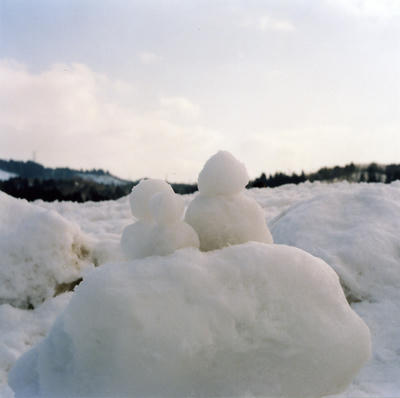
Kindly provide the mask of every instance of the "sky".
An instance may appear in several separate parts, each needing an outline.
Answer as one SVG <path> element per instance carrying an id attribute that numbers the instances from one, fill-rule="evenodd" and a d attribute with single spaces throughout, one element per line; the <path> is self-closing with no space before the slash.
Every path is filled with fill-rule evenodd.
<path id="1" fill-rule="evenodd" d="M 262 173 L 313 171 L 323 166 L 343 165 L 352 162 L 400 163 L 400 0 L 203 0 L 199 1 L 133 0 L 0 0 L 0 159 L 33 160 L 50 167 L 65 166 L 84 169 L 103 168 L 123 178 L 135 179 L 149 177 L 185 182 L 194 182 L 204 162 L 218 150 L 229 150 L 246 165 L 252 179 Z"/>

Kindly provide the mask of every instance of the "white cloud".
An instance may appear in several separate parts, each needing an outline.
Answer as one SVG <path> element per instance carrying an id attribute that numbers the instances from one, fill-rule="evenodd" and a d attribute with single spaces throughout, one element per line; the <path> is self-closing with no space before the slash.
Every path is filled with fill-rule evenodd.
<path id="1" fill-rule="evenodd" d="M 374 17 L 380 19 L 386 19 L 400 16 L 400 0 L 327 0 L 328 4 L 334 7 L 337 7 L 343 10 L 347 13 L 354 16 L 359 17 Z"/>
<path id="2" fill-rule="evenodd" d="M 265 16 L 262 16 L 258 19 L 257 24 L 258 28 L 263 31 L 268 30 L 272 30 L 289 32 L 295 30 L 294 26 L 290 21 L 281 19 L 276 19 L 269 17 L 271 16 L 263 15 Z"/>
<path id="3" fill-rule="evenodd" d="M 184 97 L 161 97 L 160 102 L 162 109 L 162 113 L 166 116 L 180 116 L 186 118 L 195 119 L 199 117 L 200 113 L 200 107 Z"/>
<path id="4" fill-rule="evenodd" d="M 32 73 L 20 64 L 8 61 L 1 61 L 0 67 L 0 158 L 28 158 L 35 149 L 40 162 L 50 166 L 66 166 L 87 168 L 98 167 L 106 168 L 123 177 L 138 178 L 145 176 L 163 178 L 167 175 L 175 180 L 194 181 L 203 161 L 220 147 L 220 134 L 202 126 L 198 119 L 200 108 L 184 97 L 167 97 L 157 100 L 152 110 L 139 111 L 133 102 L 128 106 L 128 93 L 136 89 L 127 83 L 113 80 L 80 64 L 67 65 L 61 64 L 54 65 L 39 73 Z"/>
<path id="5" fill-rule="evenodd" d="M 140 62 L 145 65 L 149 65 L 157 63 L 162 59 L 160 56 L 152 52 L 140 52 L 138 55 Z"/>
<path id="6" fill-rule="evenodd" d="M 256 29 L 262 31 L 290 32 L 294 31 L 295 27 L 292 22 L 286 19 L 281 19 L 272 17 L 266 14 L 256 17 L 248 17 L 244 19 L 241 24 L 243 27 Z"/>

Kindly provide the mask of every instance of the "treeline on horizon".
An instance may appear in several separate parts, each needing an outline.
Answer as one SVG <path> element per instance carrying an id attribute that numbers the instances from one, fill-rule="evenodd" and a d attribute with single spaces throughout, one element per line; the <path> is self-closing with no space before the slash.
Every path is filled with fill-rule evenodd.
<path id="1" fill-rule="evenodd" d="M 87 170 L 77 170 L 66 168 L 51 169 L 31 161 L 25 162 L 0 160 L 0 169 L 19 175 L 16 177 L 0 182 L 0 189 L 10 195 L 19 198 L 23 198 L 30 201 L 40 199 L 47 201 L 53 201 L 57 200 L 81 202 L 92 201 L 115 200 L 128 194 L 139 181 L 129 182 L 114 177 L 121 182 L 117 184 L 107 184 L 85 179 L 86 175 L 112 176 L 109 172 L 101 169 Z M 280 172 L 268 175 L 264 173 L 248 183 L 247 188 L 255 188 L 276 187 L 287 184 L 297 184 L 307 181 L 335 182 L 340 181 L 376 183 L 374 182 L 388 183 L 400 179 L 400 164 L 381 165 L 374 163 L 367 165 L 357 165 L 351 163 L 345 166 L 324 167 L 313 173 L 287 174 Z M 189 194 L 197 191 L 197 184 L 190 184 L 170 183 L 175 192 L 181 194 Z"/>
<path id="2" fill-rule="evenodd" d="M 272 174 L 267 177 L 265 173 L 262 173 L 261 176 L 249 182 L 247 188 L 254 188 L 275 187 L 286 184 L 298 184 L 307 181 L 313 182 L 318 181 L 328 182 L 345 181 L 359 183 L 359 182 L 374 183 L 378 182 L 385 183 L 390 183 L 396 180 L 400 180 L 400 164 L 380 165 L 376 163 L 371 163 L 367 165 L 357 165 L 351 163 L 344 166 L 324 167 L 315 172 L 307 174 L 303 172 L 300 174 L 293 173 L 289 175 L 279 172 Z"/>
<path id="3" fill-rule="evenodd" d="M 82 170 L 84 169 L 77 170 L 66 167 L 56 168 L 49 168 L 33 161 L 26 161 L 6 160 L 0 159 L 0 169 L 12 173 L 17 174 L 19 177 L 24 178 L 51 179 L 58 180 L 71 179 L 75 177 L 79 174 L 89 174 L 99 176 L 112 175 L 107 171 L 102 169 Z"/>

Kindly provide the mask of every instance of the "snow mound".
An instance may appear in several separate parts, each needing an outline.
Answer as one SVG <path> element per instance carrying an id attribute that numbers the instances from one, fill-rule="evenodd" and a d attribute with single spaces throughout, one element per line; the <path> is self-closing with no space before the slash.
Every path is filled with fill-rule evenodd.
<path id="1" fill-rule="evenodd" d="M 144 220 L 149 222 L 153 220 L 153 216 L 150 207 L 150 200 L 153 195 L 159 192 L 174 193 L 172 188 L 169 184 L 162 180 L 154 179 L 148 179 L 144 180 L 141 180 L 139 184 L 133 187 L 131 194 L 129 195 L 129 199 L 132 215 L 138 219 Z"/>
<path id="2" fill-rule="evenodd" d="M 47 338 L 35 348 L 20 358 L 9 374 L 9 383 L 17 397 L 123 396 L 138 397 L 238 397 L 246 395 L 285 397 L 318 397 L 343 391 L 370 355 L 370 337 L 368 328 L 348 305 L 335 272 L 323 261 L 299 249 L 286 246 L 249 243 L 206 253 L 193 249 L 185 249 L 163 257 L 150 257 L 130 262 L 104 265 L 92 271 L 76 290 L 67 308 L 57 320 Z"/>
<path id="3" fill-rule="evenodd" d="M 200 249 L 204 251 L 214 250 L 231 245 L 244 243 L 250 241 L 257 241 L 267 243 L 272 243 L 272 236 L 266 224 L 263 210 L 257 202 L 245 193 L 244 189 L 248 181 L 248 176 L 245 166 L 237 160 L 229 152 L 221 151 L 208 160 L 199 175 L 198 181 L 199 193 L 189 205 L 184 220 L 195 229 L 200 239 Z"/>
<path id="4" fill-rule="evenodd" d="M 400 224 L 400 190 L 398 186 L 388 187 L 376 184 L 356 185 L 351 192 L 340 191 L 333 193 L 319 195 L 307 201 L 295 205 L 273 220 L 270 224 L 275 242 L 291 245 L 301 248 L 323 259 L 331 265 L 339 275 L 350 299 L 360 300 L 365 299 L 375 299 L 388 295 L 388 289 L 396 290 L 400 289 L 400 242 L 399 238 Z"/>
<path id="5" fill-rule="evenodd" d="M 205 195 L 229 195 L 237 193 L 243 190 L 249 181 L 249 177 L 244 164 L 240 162 L 230 153 L 226 151 L 219 151 L 206 162 L 198 178 L 198 187 L 200 192 Z"/>
<path id="6" fill-rule="evenodd" d="M 53 295 L 64 286 L 80 278 L 82 269 L 89 265 L 90 241 L 81 231 L 78 225 L 67 220 L 53 210 L 46 210 L 22 200 L 13 198 L 0 191 L 0 303 L 7 303 L 20 307 L 36 306 Z"/>
<path id="7" fill-rule="evenodd" d="M 148 179 L 150 180 L 143 180 L 140 184 L 133 188 L 130 198 L 130 202 L 133 215 L 140 219 L 136 222 L 127 226 L 123 231 L 121 239 L 121 246 L 126 258 L 131 259 L 143 258 L 148 256 L 157 255 L 165 255 L 173 253 L 176 250 L 187 247 L 194 247 L 198 248 L 200 244 L 198 236 L 191 226 L 181 220 L 183 216 L 184 208 L 184 203 L 183 199 L 174 193 L 170 185 L 160 180 Z"/>

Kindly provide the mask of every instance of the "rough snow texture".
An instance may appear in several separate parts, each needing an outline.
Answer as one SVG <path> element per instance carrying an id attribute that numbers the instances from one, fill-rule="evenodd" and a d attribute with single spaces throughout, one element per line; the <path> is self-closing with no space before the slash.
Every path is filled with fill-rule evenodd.
<path id="1" fill-rule="evenodd" d="M 121 241 L 121 246 L 126 258 L 131 259 L 142 258 L 153 255 L 165 255 L 173 253 L 176 250 L 186 247 L 194 247 L 198 248 L 200 244 L 197 234 L 190 225 L 182 221 L 184 210 L 184 202 L 182 198 L 175 194 L 170 186 L 165 181 L 150 179 L 141 181 L 138 185 L 134 187 L 129 197 L 132 212 L 139 220 L 125 228 L 122 234 Z"/>
<path id="2" fill-rule="evenodd" d="M 35 309 L 29 311 L 14 307 L 8 304 L 0 305 L 0 385 L 7 382 L 7 373 L 21 354 L 46 336 L 54 322 L 57 315 L 64 309 L 73 293 L 68 292 L 46 301 Z M 0 387 L 0 397 L 4 398 L 2 392 Z"/>
<path id="3" fill-rule="evenodd" d="M 219 151 L 206 162 L 198 177 L 198 187 L 200 192 L 205 195 L 230 195 L 238 193 L 243 190 L 249 181 L 249 177 L 246 169 L 243 163 L 239 162 L 232 154 L 226 151 Z"/>
<path id="4" fill-rule="evenodd" d="M 271 226 L 275 241 L 299 247 L 327 261 L 339 274 L 350 298 L 356 300 L 371 299 L 375 300 L 386 295 L 388 289 L 400 290 L 400 242 L 399 238 L 400 224 L 400 198 L 397 191 L 395 196 L 387 195 L 388 191 L 385 186 L 376 184 L 371 186 L 361 186 L 351 192 L 337 192 L 317 196 L 310 200 L 299 203 L 273 220 Z"/>
<path id="5" fill-rule="evenodd" d="M 38 346 L 19 360 L 9 376 L 9 382 L 17 397 L 30 396 L 50 397 L 91 396 L 183 397 L 192 396 L 212 397 L 252 395 L 282 397 L 317 397 L 342 391 L 370 356 L 370 337 L 368 328 L 348 305 L 335 272 L 324 262 L 299 249 L 286 246 L 249 243 L 207 253 L 188 248 L 164 257 L 151 257 L 133 262 L 106 265 L 93 271 L 77 289 L 66 310 L 56 322 L 48 337 Z"/>
<path id="6" fill-rule="evenodd" d="M 237 160 L 229 152 L 221 151 L 208 160 L 199 175 L 198 181 L 199 193 L 190 204 L 185 215 L 185 221 L 192 226 L 199 236 L 201 250 L 206 251 L 218 249 L 226 246 L 243 243 L 250 241 L 257 241 L 267 243 L 272 243 L 272 236 L 266 224 L 263 210 L 254 199 L 246 195 L 244 189 L 249 180 L 245 166 Z"/>
<path id="7" fill-rule="evenodd" d="M 24 200 L 15 199 L 0 191 L 0 303 L 7 303 L 20 307 L 36 306 L 48 298 L 54 296 L 58 289 L 62 290 L 63 286 L 80 278 L 82 269 L 89 265 L 90 241 L 82 232 L 77 224 L 67 220 L 53 210 L 46 210 L 31 204 Z"/>
<path id="8" fill-rule="evenodd" d="M 362 318 L 370 328 L 373 340 L 373 357 L 362 369 L 347 390 L 337 396 L 343 398 L 364 398 L 377 397 L 384 398 L 400 396 L 400 340 L 399 336 L 400 324 L 400 289 L 387 288 L 377 285 L 378 291 L 386 291 L 378 299 L 366 300 L 357 303 L 352 302 L 351 306 Z M 374 216 L 380 217 L 380 226 L 374 230 L 377 239 L 398 242 L 398 234 L 387 233 L 387 229 L 380 227 L 392 223 L 393 206 L 400 202 L 400 181 L 389 184 L 308 183 L 297 185 L 285 185 L 277 188 L 253 189 L 246 193 L 258 202 L 265 211 L 265 216 L 270 226 L 273 219 L 295 207 L 298 203 L 312 200 L 316 196 L 331 194 L 344 195 L 342 194 L 357 195 L 360 191 L 367 195 L 374 193 L 383 197 L 380 215 L 373 211 L 369 211 L 363 215 L 359 212 L 369 209 L 354 202 L 354 211 L 350 210 L 347 215 L 349 224 L 355 225 L 365 217 L 373 221 Z M 83 232 L 94 241 L 93 254 L 98 264 L 121 261 L 123 257 L 120 247 L 120 238 L 123 230 L 131 221 L 128 196 L 115 201 L 77 203 L 67 202 L 50 202 L 36 201 L 35 205 L 45 209 L 54 210 L 68 220 L 78 224 Z M 55 318 L 59 310 L 57 306 L 53 307 L 54 314 L 49 311 L 39 316 L 36 311 L 21 310 L 2 304 L 0 308 L 8 308 L 1 311 L 0 324 L 0 346 L 7 350 L 7 354 L 0 353 L 0 357 L 8 357 L 7 361 L 0 361 L 0 372 L 5 375 L 15 359 L 20 356 L 47 331 L 48 326 Z M 380 253 L 376 251 L 377 263 L 370 269 L 371 278 L 375 276 L 379 279 L 380 270 L 400 263 L 400 252 Z M 324 227 L 316 230 L 315 240 L 326 234 L 331 235 L 333 227 L 326 218 Z M 374 249 L 368 240 L 360 240 L 360 253 L 372 253 Z M 0 396 L 6 398 L 13 396 L 6 385 L 0 385 Z M 331 201 L 335 207 L 325 209 L 327 213 L 336 212 L 340 203 Z M 336 249 L 336 241 L 324 253 L 338 253 Z M 27 325 L 35 325 L 41 329 L 40 336 Z M 185 195 L 184 199 L 187 206 L 195 195 Z M 307 222 L 298 226 L 306 232 L 309 227 Z M 60 297 L 48 299 L 51 303 Z M 346 265 L 351 270 L 351 263 Z M 335 236 L 340 239 L 341 233 Z"/>

